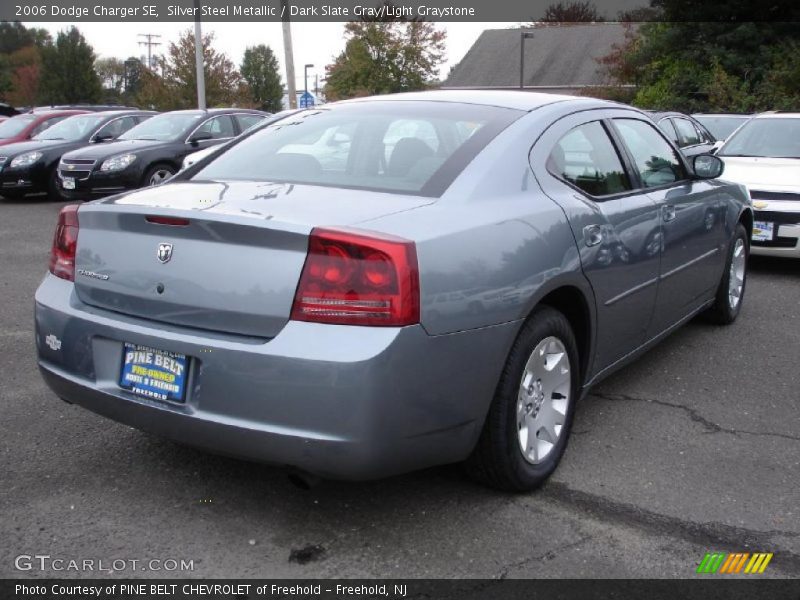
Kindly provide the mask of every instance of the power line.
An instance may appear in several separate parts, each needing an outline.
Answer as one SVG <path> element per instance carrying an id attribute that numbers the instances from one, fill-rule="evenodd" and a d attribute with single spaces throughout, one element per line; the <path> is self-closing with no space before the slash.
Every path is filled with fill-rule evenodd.
<path id="1" fill-rule="evenodd" d="M 152 49 L 153 47 L 161 45 L 161 42 L 153 41 L 153 40 L 162 37 L 158 34 L 144 33 L 146 34 L 138 34 L 138 37 L 145 38 L 145 41 L 139 40 L 138 43 L 141 46 L 147 46 L 147 66 L 150 70 L 153 68 L 152 57 Z"/>

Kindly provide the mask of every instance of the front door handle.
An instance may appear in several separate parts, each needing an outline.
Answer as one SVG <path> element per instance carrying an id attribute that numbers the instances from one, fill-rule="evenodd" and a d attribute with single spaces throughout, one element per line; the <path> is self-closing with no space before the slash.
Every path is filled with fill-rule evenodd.
<path id="1" fill-rule="evenodd" d="M 585 243 L 587 247 L 591 247 L 595 246 L 599 244 L 603 241 L 603 235 L 601 227 L 597 225 L 588 225 L 583 229 Z"/>
<path id="2" fill-rule="evenodd" d="M 665 205 L 663 208 L 663 221 L 668 222 L 673 221 L 676 217 L 676 210 L 674 205 Z"/>

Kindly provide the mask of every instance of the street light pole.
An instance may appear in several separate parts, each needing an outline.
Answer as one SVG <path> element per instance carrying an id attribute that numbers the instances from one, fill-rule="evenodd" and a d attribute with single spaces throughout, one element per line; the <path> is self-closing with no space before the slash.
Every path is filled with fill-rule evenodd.
<path id="1" fill-rule="evenodd" d="M 308 91 L 308 77 L 307 72 L 309 68 L 313 68 L 315 64 L 305 64 L 304 67 L 304 91 L 307 95 Z"/>
<path id="2" fill-rule="evenodd" d="M 202 43 L 202 37 L 200 19 L 200 5 L 199 0 L 194 0 L 195 12 L 195 53 L 196 71 L 197 97 L 198 107 L 201 111 L 206 109 L 206 101 L 204 72 L 204 61 Z"/>
<path id="3" fill-rule="evenodd" d="M 533 32 L 524 30 L 520 30 L 521 35 L 520 40 L 520 65 L 519 88 L 520 90 L 524 89 L 524 54 L 525 40 L 533 38 L 534 36 Z"/>
<path id="4" fill-rule="evenodd" d="M 287 83 L 288 102 L 290 109 L 297 109 L 296 86 L 294 64 L 291 29 L 289 18 L 290 12 L 287 5 L 287 0 L 281 0 L 282 12 L 284 16 L 282 24 Z"/>

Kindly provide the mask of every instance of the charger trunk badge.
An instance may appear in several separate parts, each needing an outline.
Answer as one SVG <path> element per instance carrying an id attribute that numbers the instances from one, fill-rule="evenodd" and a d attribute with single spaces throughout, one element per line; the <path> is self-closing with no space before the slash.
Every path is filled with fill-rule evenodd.
<path id="1" fill-rule="evenodd" d="M 160 243 L 158 247 L 157 254 L 158 259 L 162 264 L 170 261 L 172 257 L 173 253 L 173 245 L 170 243 Z"/>

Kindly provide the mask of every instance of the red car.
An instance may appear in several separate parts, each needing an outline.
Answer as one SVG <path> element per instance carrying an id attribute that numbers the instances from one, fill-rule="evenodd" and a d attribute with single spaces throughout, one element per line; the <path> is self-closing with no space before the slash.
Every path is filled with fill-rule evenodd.
<path id="1" fill-rule="evenodd" d="M 84 110 L 70 109 L 72 110 L 45 110 L 13 116 L 0 123 L 0 146 L 29 140 L 35 135 L 40 133 L 54 124 L 67 117 L 88 112 Z"/>

